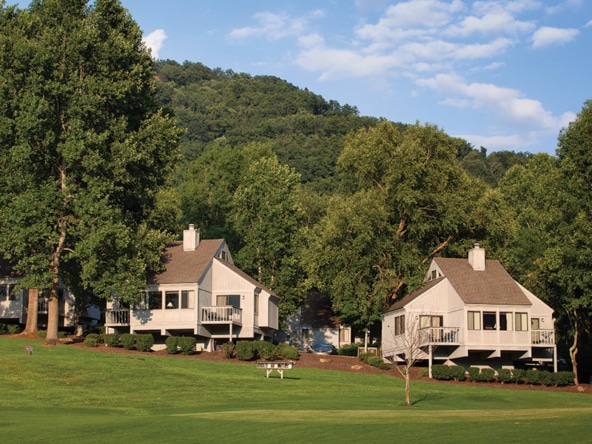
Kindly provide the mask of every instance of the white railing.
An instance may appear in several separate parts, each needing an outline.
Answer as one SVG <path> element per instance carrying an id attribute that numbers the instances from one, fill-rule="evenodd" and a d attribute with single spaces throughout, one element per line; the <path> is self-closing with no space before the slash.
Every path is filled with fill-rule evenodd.
<path id="1" fill-rule="evenodd" d="M 460 327 L 428 327 L 420 330 L 422 344 L 458 344 L 460 340 Z"/>
<path id="2" fill-rule="evenodd" d="M 130 324 L 130 311 L 127 309 L 122 309 L 118 310 L 106 310 L 105 315 L 105 324 L 108 325 L 122 325 L 122 326 Z"/>
<path id="3" fill-rule="evenodd" d="M 555 344 L 554 335 L 554 330 L 532 330 L 531 333 L 532 344 L 546 344 L 551 345 Z"/>
<path id="4" fill-rule="evenodd" d="M 242 309 L 231 306 L 210 306 L 201 308 L 201 323 L 205 324 L 224 323 L 242 324 Z"/>

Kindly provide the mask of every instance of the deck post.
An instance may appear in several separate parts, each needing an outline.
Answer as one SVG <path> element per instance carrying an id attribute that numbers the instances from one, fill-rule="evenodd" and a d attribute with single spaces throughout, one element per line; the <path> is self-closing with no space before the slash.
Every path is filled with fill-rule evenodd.
<path id="1" fill-rule="evenodd" d="M 432 376 L 432 364 L 433 346 L 430 344 L 428 348 L 429 352 L 429 377 L 431 380 Z"/>

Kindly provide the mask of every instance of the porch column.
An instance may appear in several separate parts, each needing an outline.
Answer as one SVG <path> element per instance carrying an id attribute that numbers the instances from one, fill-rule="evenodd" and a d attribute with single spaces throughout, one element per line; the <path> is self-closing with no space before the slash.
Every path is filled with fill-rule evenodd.
<path id="1" fill-rule="evenodd" d="M 557 363 L 557 347 L 558 346 L 554 345 L 553 350 L 553 365 L 554 371 L 556 374 L 558 370 Z"/>
<path id="2" fill-rule="evenodd" d="M 431 380 L 432 376 L 432 360 L 433 350 L 433 346 L 430 344 L 428 348 L 429 352 L 429 362 L 428 360 L 429 368 L 429 377 Z"/>
<path id="3" fill-rule="evenodd" d="M 232 342 L 233 336 L 233 324 L 234 323 L 230 322 L 229 327 L 229 342 Z"/>

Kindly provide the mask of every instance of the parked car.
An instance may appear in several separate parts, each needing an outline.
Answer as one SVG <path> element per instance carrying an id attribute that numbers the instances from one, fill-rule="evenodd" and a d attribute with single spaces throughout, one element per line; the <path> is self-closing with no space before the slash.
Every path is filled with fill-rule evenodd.
<path id="1" fill-rule="evenodd" d="M 321 354 L 325 354 L 327 355 L 336 353 L 336 351 L 335 347 L 331 344 L 317 344 L 312 346 L 307 346 L 307 353 Z"/>

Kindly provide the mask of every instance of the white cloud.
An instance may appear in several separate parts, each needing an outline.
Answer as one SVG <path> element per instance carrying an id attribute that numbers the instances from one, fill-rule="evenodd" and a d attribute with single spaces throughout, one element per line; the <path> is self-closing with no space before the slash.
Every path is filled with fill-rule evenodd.
<path id="1" fill-rule="evenodd" d="M 151 54 L 154 59 L 159 59 L 159 50 L 163 48 L 164 40 L 168 37 L 163 29 L 157 29 L 149 34 L 144 38 L 144 42 L 147 47 L 151 50 Z"/>
<path id="2" fill-rule="evenodd" d="M 438 74 L 432 78 L 416 80 L 418 85 L 430 88 L 447 97 L 441 103 L 450 106 L 483 110 L 494 114 L 498 122 L 506 127 L 548 134 L 557 132 L 573 117 L 573 113 L 566 113 L 556 117 L 549 111 L 545 110 L 541 102 L 537 100 L 522 97 L 521 93 L 517 90 L 486 83 L 467 83 L 459 76 L 448 74 Z"/>
<path id="3" fill-rule="evenodd" d="M 277 40 L 289 37 L 297 37 L 303 34 L 309 23 L 310 19 L 317 19 L 322 18 L 326 13 L 322 10 L 318 9 L 310 12 L 309 17 L 298 17 L 294 18 L 284 14 L 277 14 L 269 12 L 261 12 L 254 15 L 254 19 L 259 22 L 258 26 L 238 28 L 233 30 L 229 33 L 229 37 L 234 40 L 241 40 L 252 37 L 262 37 L 268 40 Z"/>
<path id="4" fill-rule="evenodd" d="M 446 35 L 466 37 L 473 34 L 490 35 L 513 35 L 532 31 L 535 26 L 534 22 L 516 20 L 511 14 L 506 11 L 498 11 L 500 12 L 488 13 L 481 17 L 471 16 L 464 18 L 459 25 L 452 26 L 446 31 Z"/>
<path id="5" fill-rule="evenodd" d="M 569 28 L 557 28 L 544 26 L 538 29 L 532 36 L 533 44 L 533 48 L 540 48 L 553 45 L 559 45 L 567 43 L 575 39 L 579 32 L 577 29 Z"/>
<path id="6" fill-rule="evenodd" d="M 589 27 L 592 26 L 592 20 L 591 20 L 587 22 L 585 26 L 585 27 Z"/>

